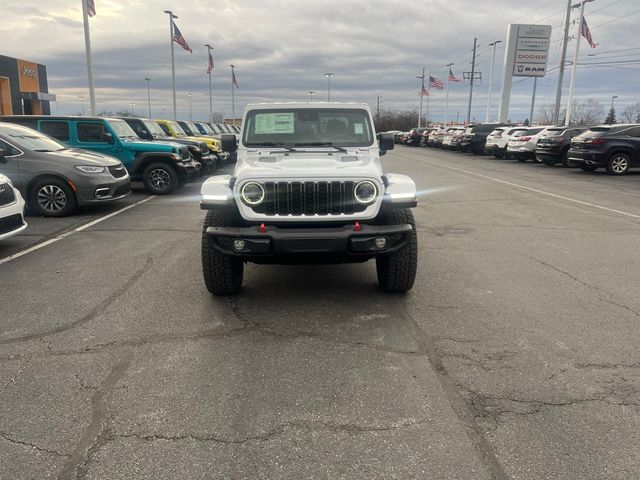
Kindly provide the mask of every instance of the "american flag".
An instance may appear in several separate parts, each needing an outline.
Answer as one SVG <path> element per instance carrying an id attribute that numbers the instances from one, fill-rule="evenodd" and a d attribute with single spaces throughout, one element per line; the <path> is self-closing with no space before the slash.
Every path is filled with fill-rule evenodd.
<path id="1" fill-rule="evenodd" d="M 186 40 L 182 35 L 176 24 L 175 24 L 172 19 L 173 24 L 174 34 L 173 40 L 177 43 L 184 49 L 192 54 L 192 50 L 188 44 Z"/>
<path id="2" fill-rule="evenodd" d="M 214 68 L 214 63 L 213 58 L 210 51 L 209 50 L 208 57 L 208 63 L 207 74 L 210 74 L 211 72 Z"/>
<path id="3" fill-rule="evenodd" d="M 236 78 L 234 69 L 232 67 L 232 84 L 237 88 L 239 88 L 239 86 Z"/>
<path id="4" fill-rule="evenodd" d="M 87 6 L 87 13 L 89 17 L 92 17 L 96 15 L 96 12 L 94 0 L 86 0 Z"/>
<path id="5" fill-rule="evenodd" d="M 429 87 L 437 89 L 443 89 L 444 87 L 444 83 L 440 80 L 432 76 L 429 76 Z"/>
<path id="6" fill-rule="evenodd" d="M 598 44 L 594 43 L 591 34 L 590 30 L 588 26 L 585 18 L 583 16 L 581 27 L 581 34 L 587 41 L 592 48 L 596 48 Z"/>
<path id="7" fill-rule="evenodd" d="M 449 72 L 449 78 L 448 76 L 449 81 L 457 82 L 461 82 L 462 80 L 458 78 L 456 78 L 451 69 L 450 67 Z"/>
<path id="8" fill-rule="evenodd" d="M 422 96 L 429 96 L 429 92 L 427 88 L 423 86 L 422 89 Z"/>

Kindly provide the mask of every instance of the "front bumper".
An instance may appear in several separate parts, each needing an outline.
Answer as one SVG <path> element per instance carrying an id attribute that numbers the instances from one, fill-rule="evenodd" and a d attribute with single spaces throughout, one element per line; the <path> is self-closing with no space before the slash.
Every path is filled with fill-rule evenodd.
<path id="1" fill-rule="evenodd" d="M 93 178 L 86 178 L 89 176 L 83 176 L 81 180 L 80 178 L 71 179 L 77 188 L 76 195 L 78 205 L 82 206 L 119 200 L 125 197 L 131 193 L 130 178 L 128 175 L 120 178 L 113 178 L 110 174 Z"/>
<path id="2" fill-rule="evenodd" d="M 252 259 L 300 256 L 330 256 L 338 259 L 346 257 L 357 258 L 369 258 L 395 252 L 404 246 L 413 228 L 410 224 L 396 225 L 374 225 L 362 224 L 359 229 L 353 225 L 347 225 L 335 227 L 299 228 L 286 228 L 271 226 L 232 227 L 210 227 L 205 231 L 211 246 L 222 254 Z M 238 249 L 240 241 L 243 248 Z"/>
<path id="3" fill-rule="evenodd" d="M 198 174 L 201 168 L 201 164 L 197 161 L 191 158 L 192 159 L 186 159 L 176 163 L 175 165 L 179 175 L 182 177 L 186 176 L 188 177 L 193 176 Z"/>
<path id="4" fill-rule="evenodd" d="M 9 205 L 4 205 L 0 207 L 0 240 L 4 239 L 17 234 L 27 228 L 27 224 L 24 220 L 24 211 L 25 203 L 19 191 L 15 189 L 16 201 Z"/>

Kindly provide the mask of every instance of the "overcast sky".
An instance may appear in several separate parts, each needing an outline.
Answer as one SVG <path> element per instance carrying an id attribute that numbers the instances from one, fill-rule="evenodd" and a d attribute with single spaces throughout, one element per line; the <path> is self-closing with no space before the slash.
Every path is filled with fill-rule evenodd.
<path id="1" fill-rule="evenodd" d="M 314 99 L 327 99 L 327 72 L 336 72 L 332 80 L 332 101 L 366 101 L 375 110 L 377 95 L 381 96 L 383 109 L 415 109 L 419 101 L 419 75 L 423 67 L 440 79 L 446 80 L 446 64 L 454 62 L 453 72 L 459 77 L 470 68 L 473 39 L 478 38 L 477 68 L 483 77 L 474 90 L 472 116 L 484 120 L 491 55 L 490 42 L 504 39 L 508 23 L 537 23 L 553 25 L 549 69 L 559 64 L 565 0 L 427 0 L 419 2 L 388 0 L 186 0 L 95 0 L 97 15 L 90 20 L 98 111 L 128 108 L 134 103 L 136 113 L 147 115 L 147 95 L 145 77 L 151 77 L 152 117 L 171 116 L 171 78 L 168 17 L 162 10 L 172 9 L 179 18 L 176 22 L 193 51 L 192 55 L 175 45 L 178 117 L 185 120 L 189 114 L 188 92 L 193 94 L 193 119 L 208 119 L 208 96 L 206 42 L 214 45 L 215 68 L 213 74 L 214 110 L 231 117 L 230 63 L 235 65 L 239 87 L 236 91 L 236 111 L 239 117 L 246 103 L 285 100 L 305 100 L 309 90 L 315 91 Z M 2 54 L 46 64 L 50 91 L 58 96 L 54 112 L 64 114 L 80 112 L 80 96 L 88 97 L 81 0 L 3 0 Z M 596 98 L 607 108 L 614 94 L 618 111 L 640 100 L 638 63 L 628 62 L 640 58 L 637 26 L 640 20 L 639 0 L 596 0 L 586 5 L 585 15 L 599 48 L 592 49 L 582 40 L 580 60 L 577 74 L 576 99 Z M 513 120 L 528 118 L 533 82 L 529 78 L 513 85 L 510 115 Z M 465 84 L 455 84 L 450 89 L 449 119 L 466 116 L 469 87 Z M 553 103 L 557 81 L 557 69 L 538 81 L 537 106 Z M 496 117 L 504 52 L 501 43 L 496 54 L 492 116 Z M 441 119 L 444 109 L 444 91 L 431 91 L 430 118 Z M 573 61 L 575 41 L 569 42 L 568 59 Z M 566 74 L 564 99 L 568 90 L 569 78 Z"/>

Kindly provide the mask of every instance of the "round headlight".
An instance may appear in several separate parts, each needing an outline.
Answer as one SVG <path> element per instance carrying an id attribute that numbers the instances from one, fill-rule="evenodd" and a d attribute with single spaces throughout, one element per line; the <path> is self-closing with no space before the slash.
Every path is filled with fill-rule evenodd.
<path id="1" fill-rule="evenodd" d="M 375 201 L 377 194 L 377 188 L 375 184 L 370 181 L 366 180 L 360 182 L 355 186 L 354 191 L 354 196 L 357 202 L 361 204 L 366 205 L 373 203 Z"/>
<path id="2" fill-rule="evenodd" d="M 241 190 L 241 196 L 244 202 L 251 206 L 256 206 L 263 202 L 265 195 L 265 191 L 262 185 L 256 182 L 248 182 L 244 184 Z"/>

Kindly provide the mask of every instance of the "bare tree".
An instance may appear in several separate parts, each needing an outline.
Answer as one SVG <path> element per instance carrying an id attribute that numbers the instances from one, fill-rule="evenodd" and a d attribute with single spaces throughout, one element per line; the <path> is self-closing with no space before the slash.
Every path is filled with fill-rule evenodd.
<path id="1" fill-rule="evenodd" d="M 604 110 L 602 104 L 598 101 L 594 99 L 588 99 L 583 102 L 577 102 L 573 104 L 572 108 L 571 123 L 577 125 L 592 125 L 600 123 L 604 115 Z"/>
<path id="2" fill-rule="evenodd" d="M 554 105 L 543 105 L 538 109 L 537 113 L 534 117 L 533 122 L 534 124 L 543 125 L 550 125 L 554 123 L 554 117 L 555 109 Z M 564 123 L 564 118 L 566 118 L 566 109 L 561 109 L 559 116 L 559 123 Z"/>
<path id="3" fill-rule="evenodd" d="M 627 106 L 622 113 L 622 117 L 625 123 L 635 123 L 640 121 L 640 101 L 635 103 Z"/>
<path id="4" fill-rule="evenodd" d="M 379 118 L 376 119 L 376 131 L 382 131 L 397 130 L 406 131 L 416 126 L 418 121 L 418 113 L 416 109 L 408 111 L 401 111 L 381 110 Z"/>

